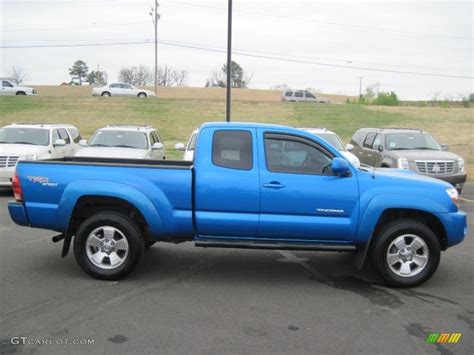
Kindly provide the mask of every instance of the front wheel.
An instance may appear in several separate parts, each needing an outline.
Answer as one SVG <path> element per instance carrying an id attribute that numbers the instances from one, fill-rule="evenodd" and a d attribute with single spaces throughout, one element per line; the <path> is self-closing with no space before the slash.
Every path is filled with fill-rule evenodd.
<path id="1" fill-rule="evenodd" d="M 132 272 L 136 267 L 144 255 L 145 245 L 142 233 L 134 221 L 127 216 L 120 213 L 112 212 L 100 212 L 84 221 L 80 226 L 76 234 L 74 242 L 74 252 L 77 262 L 84 271 L 95 278 L 105 280 L 117 280 L 123 278 Z"/>
<path id="2" fill-rule="evenodd" d="M 417 221 L 407 220 L 400 220 L 388 224 L 378 235 L 374 236 L 375 240 L 371 248 L 371 255 L 373 263 L 387 283 L 391 286 L 404 288 L 417 286 L 430 279 L 437 269 L 440 261 L 440 245 L 435 233 L 425 225 Z"/>
<path id="3" fill-rule="evenodd" d="M 139 93 L 137 96 L 140 98 L 146 98 L 147 96 L 147 94 L 145 93 Z"/>
<path id="4" fill-rule="evenodd" d="M 109 97 L 112 95 L 108 92 L 104 92 L 100 95 L 103 97 Z"/>

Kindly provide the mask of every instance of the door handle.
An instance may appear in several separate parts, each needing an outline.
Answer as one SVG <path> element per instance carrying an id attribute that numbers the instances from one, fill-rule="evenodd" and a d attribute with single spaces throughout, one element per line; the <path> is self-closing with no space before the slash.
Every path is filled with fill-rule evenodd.
<path id="1" fill-rule="evenodd" d="M 272 182 L 263 184 L 263 187 L 268 188 L 276 189 L 280 189 L 285 187 L 285 185 L 278 183 L 280 182 L 273 181 Z"/>
<path id="2" fill-rule="evenodd" d="M 372 157 L 372 154 L 367 154 L 368 157 Z"/>

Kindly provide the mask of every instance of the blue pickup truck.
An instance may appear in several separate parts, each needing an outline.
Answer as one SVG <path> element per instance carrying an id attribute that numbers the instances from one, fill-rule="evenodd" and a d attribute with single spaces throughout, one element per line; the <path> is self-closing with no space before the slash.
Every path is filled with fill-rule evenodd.
<path id="1" fill-rule="evenodd" d="M 431 278 L 439 264 L 441 251 L 461 242 L 467 233 L 466 215 L 458 209 L 458 192 L 448 183 L 401 170 L 391 169 L 355 168 L 335 149 L 324 140 L 302 130 L 282 126 L 246 123 L 207 123 L 200 128 L 194 161 L 157 161 L 93 158 L 67 158 L 45 161 L 19 161 L 12 183 L 16 200 L 9 203 L 9 215 L 19 225 L 58 231 L 53 241 L 63 240 L 62 256 L 66 256 L 72 241 L 77 262 L 85 272 L 99 279 L 114 280 L 124 277 L 134 270 L 142 258 L 147 247 L 158 241 L 176 243 L 191 241 L 198 247 L 217 247 L 265 249 L 344 251 L 356 253 L 356 266 L 360 268 L 369 257 L 389 285 L 402 288 L 418 285 Z"/>

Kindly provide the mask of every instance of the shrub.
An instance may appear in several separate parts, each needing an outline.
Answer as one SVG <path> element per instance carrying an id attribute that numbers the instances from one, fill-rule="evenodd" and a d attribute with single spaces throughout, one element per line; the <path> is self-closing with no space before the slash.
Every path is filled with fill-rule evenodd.
<path id="1" fill-rule="evenodd" d="M 389 92 L 380 92 L 376 99 L 373 102 L 374 105 L 395 106 L 398 106 L 400 103 L 398 98 L 395 92 L 391 90 L 390 94 Z"/>

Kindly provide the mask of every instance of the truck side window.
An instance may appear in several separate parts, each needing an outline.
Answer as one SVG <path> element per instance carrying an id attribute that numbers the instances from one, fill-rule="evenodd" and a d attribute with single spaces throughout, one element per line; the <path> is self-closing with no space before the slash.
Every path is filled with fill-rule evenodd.
<path id="1" fill-rule="evenodd" d="M 64 140 L 65 141 L 67 145 L 71 143 L 69 136 L 66 130 L 64 129 L 60 129 L 58 130 L 60 138 Z"/>
<path id="2" fill-rule="evenodd" d="M 278 138 L 276 135 L 265 136 L 265 154 L 267 169 L 272 172 L 310 174 L 324 175 L 330 173 L 330 167 L 333 159 L 315 146 L 297 138 L 293 140 L 291 137 L 286 137 Z"/>
<path id="3" fill-rule="evenodd" d="M 217 166 L 234 169 L 245 170 L 252 170 L 253 162 L 252 137 L 250 131 L 236 130 L 221 130 L 215 132 L 213 137 L 212 154 L 212 162 Z"/>
<path id="4" fill-rule="evenodd" d="M 303 97 L 303 92 L 296 92 L 295 95 L 295 97 L 301 97 L 299 98 Z"/>
<path id="5" fill-rule="evenodd" d="M 372 148 L 373 143 L 376 135 L 375 133 L 369 133 L 365 139 L 363 145 L 366 148 Z"/>
<path id="6" fill-rule="evenodd" d="M 79 142 L 82 138 L 79 131 L 75 128 L 70 128 L 68 129 L 72 139 L 73 139 L 74 143 L 79 143 Z"/>

